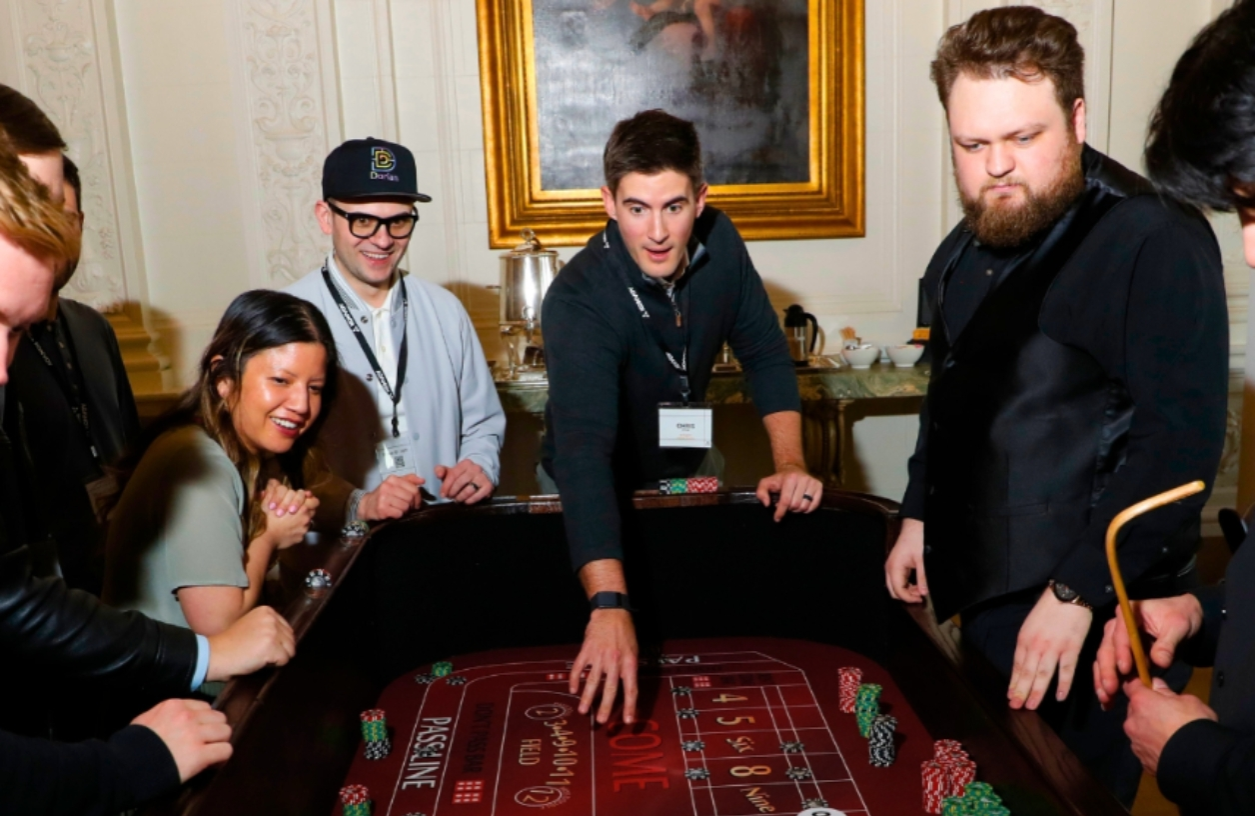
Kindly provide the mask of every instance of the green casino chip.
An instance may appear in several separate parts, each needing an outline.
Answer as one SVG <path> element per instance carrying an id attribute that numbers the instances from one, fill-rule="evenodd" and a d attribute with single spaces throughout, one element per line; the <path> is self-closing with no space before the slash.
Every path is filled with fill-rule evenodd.
<path id="1" fill-rule="evenodd" d="M 433 664 L 432 670 L 432 674 L 437 677 L 445 677 L 451 675 L 454 670 L 453 664 L 448 661 L 442 661 Z"/>

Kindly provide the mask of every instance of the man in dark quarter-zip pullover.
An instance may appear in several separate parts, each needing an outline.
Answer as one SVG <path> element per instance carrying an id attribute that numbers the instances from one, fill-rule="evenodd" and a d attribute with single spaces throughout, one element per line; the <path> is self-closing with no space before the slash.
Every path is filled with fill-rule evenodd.
<path id="1" fill-rule="evenodd" d="M 800 402 L 794 368 L 781 330 L 761 280 L 735 227 L 724 213 L 706 205 L 699 140 L 692 124 L 655 109 L 617 123 L 604 154 L 606 185 L 601 192 L 610 221 L 562 271 L 548 290 L 542 313 L 549 380 L 549 397 L 539 476 L 544 488 L 556 485 L 562 499 L 571 559 L 592 606 L 583 647 L 573 665 L 569 684 L 575 694 L 582 671 L 588 671 L 579 711 L 587 713 L 604 678 L 598 722 L 608 722 L 621 681 L 624 689 L 623 721 L 635 721 L 637 647 L 624 574 L 620 506 L 625 495 L 666 478 L 684 478 L 717 470 L 710 444 L 710 409 L 700 405 L 720 346 L 727 341 L 742 364 L 769 437 L 776 472 L 760 481 L 757 495 L 766 507 L 779 494 L 775 518 L 820 507 L 822 484 L 806 472 L 802 454 Z"/>

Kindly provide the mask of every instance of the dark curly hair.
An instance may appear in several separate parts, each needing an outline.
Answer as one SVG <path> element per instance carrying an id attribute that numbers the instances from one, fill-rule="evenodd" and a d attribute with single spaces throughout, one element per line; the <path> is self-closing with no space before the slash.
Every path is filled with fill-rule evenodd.
<path id="1" fill-rule="evenodd" d="M 1228 211 L 1253 208 L 1254 134 L 1256 111 L 1254 104 L 1254 54 L 1256 50 L 1256 20 L 1252 0 L 1240 0 L 1199 33 L 1176 65 L 1169 84 L 1152 117 L 1144 156 L 1150 178 L 1164 194 L 1205 209 Z"/>

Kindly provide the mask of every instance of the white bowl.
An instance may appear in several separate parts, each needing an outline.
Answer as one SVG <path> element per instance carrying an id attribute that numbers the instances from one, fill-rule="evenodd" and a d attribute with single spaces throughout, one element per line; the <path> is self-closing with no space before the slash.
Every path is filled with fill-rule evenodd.
<path id="1" fill-rule="evenodd" d="M 910 367 L 915 365 L 923 354 L 924 350 L 924 346 L 919 344 L 907 344 L 903 345 L 886 346 L 886 351 L 893 364 L 898 367 Z"/>
<path id="2" fill-rule="evenodd" d="M 842 356 L 853 369 L 868 369 L 873 363 L 879 359 L 881 351 L 878 347 L 866 344 L 856 348 L 846 348 L 842 350 Z"/>

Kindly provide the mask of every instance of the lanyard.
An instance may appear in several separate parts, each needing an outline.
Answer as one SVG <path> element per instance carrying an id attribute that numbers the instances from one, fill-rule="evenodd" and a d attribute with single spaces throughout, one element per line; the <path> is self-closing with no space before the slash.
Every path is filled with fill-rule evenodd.
<path id="1" fill-rule="evenodd" d="M 679 363 L 667 346 L 658 327 L 650 320 L 650 316 L 634 285 L 629 284 L 627 288 L 630 295 L 655 343 L 665 356 L 671 367 L 679 374 L 682 402 L 687 405 L 691 395 L 691 391 L 689 379 L 687 354 L 689 342 L 689 320 L 682 318 L 681 312 L 673 297 L 669 297 L 678 325 L 683 327 L 683 347 Z M 684 299 L 687 314 L 689 301 L 687 295 Z"/>
<path id="2" fill-rule="evenodd" d="M 61 388 L 69 404 L 74 418 L 83 429 L 93 461 L 99 463 L 99 454 L 91 436 L 88 404 L 83 395 L 84 387 L 81 382 L 81 373 L 76 369 L 73 350 L 61 327 L 60 316 L 56 320 L 48 324 L 57 346 L 64 373 L 36 337 L 34 331 L 28 334 L 29 339 Z"/>
<path id="3" fill-rule="evenodd" d="M 393 407 L 392 426 L 392 434 L 395 439 L 400 436 L 397 409 L 406 374 L 408 346 L 408 295 L 403 279 L 399 278 L 398 283 L 401 288 L 403 312 L 403 333 L 398 355 L 397 385 L 395 392 L 387 376 L 382 370 L 377 358 L 332 279 L 326 261 L 321 270 L 326 285 L 348 326 L 355 336 L 372 369 L 380 385 L 392 402 Z"/>

